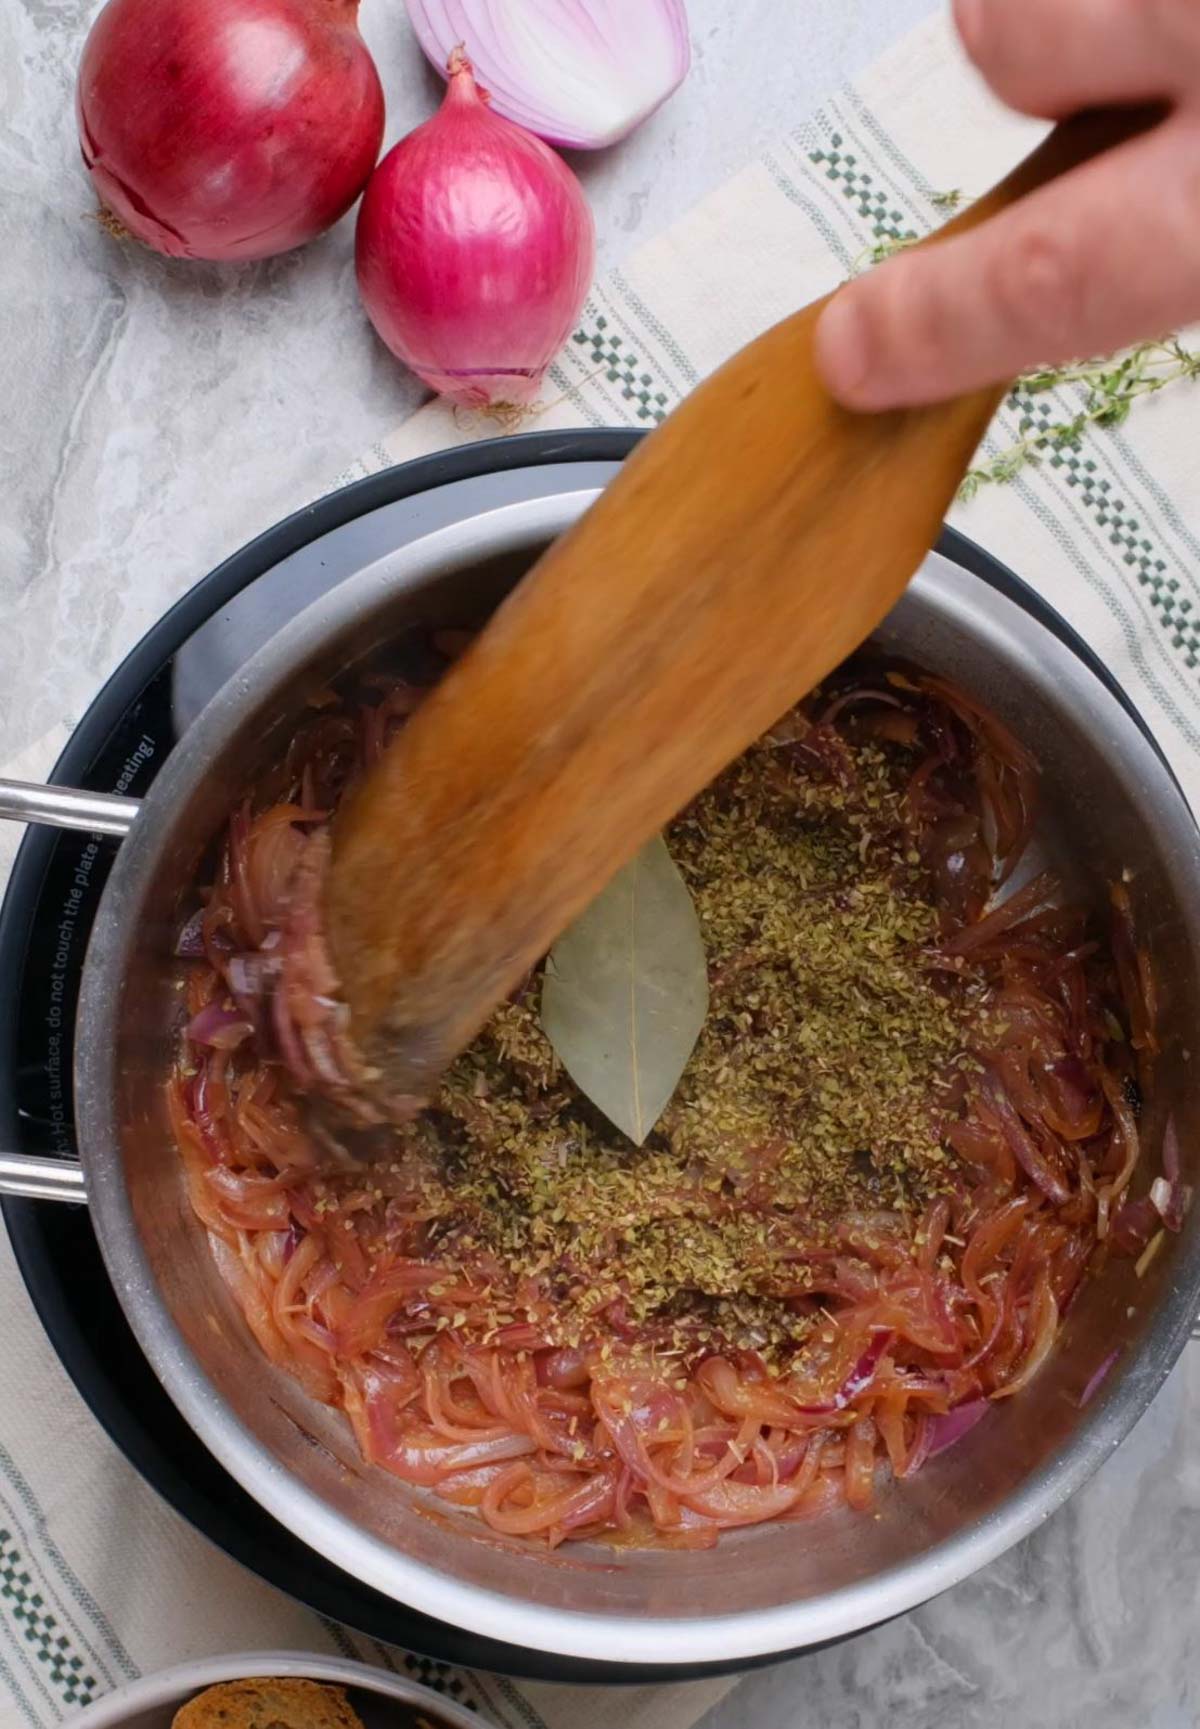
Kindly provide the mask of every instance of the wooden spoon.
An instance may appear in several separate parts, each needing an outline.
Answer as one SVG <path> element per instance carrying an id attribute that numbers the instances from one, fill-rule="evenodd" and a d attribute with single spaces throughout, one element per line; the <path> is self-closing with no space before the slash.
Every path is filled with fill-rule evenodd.
<path id="1" fill-rule="evenodd" d="M 890 609 L 927 552 L 1004 390 L 992 387 L 943 405 L 875 416 L 851 415 L 829 399 L 815 373 L 811 340 L 821 301 L 770 329 L 699 387 L 639 448 L 587 515 L 542 557 L 361 783 L 336 820 L 325 910 L 331 953 L 351 1011 L 351 1031 L 390 1100 L 429 1098 L 442 1069 L 625 861 L 711 779 L 866 638 Z M 1133 111 L 1082 116 L 1061 126 L 1001 184 L 941 233 L 969 228 L 1086 158 L 1145 127 L 1153 116 Z"/>

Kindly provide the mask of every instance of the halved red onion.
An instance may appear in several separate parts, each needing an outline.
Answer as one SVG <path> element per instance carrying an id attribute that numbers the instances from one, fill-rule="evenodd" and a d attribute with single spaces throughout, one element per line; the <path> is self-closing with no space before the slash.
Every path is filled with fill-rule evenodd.
<path id="1" fill-rule="evenodd" d="M 684 0 L 503 0 L 407 0 L 409 15 L 425 53 L 443 77 L 454 49 L 464 47 L 496 111 L 551 143 L 582 149 L 599 149 L 622 139 L 662 104 L 682 82 L 690 67 L 690 45 Z"/>

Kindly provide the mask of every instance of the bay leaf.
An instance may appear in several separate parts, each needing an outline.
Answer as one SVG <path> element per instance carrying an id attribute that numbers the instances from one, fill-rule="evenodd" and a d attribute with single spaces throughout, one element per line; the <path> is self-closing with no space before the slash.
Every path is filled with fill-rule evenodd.
<path id="1" fill-rule="evenodd" d="M 574 1083 L 614 1124 L 640 1146 L 672 1097 L 699 1035 L 708 1009 L 707 965 L 700 926 L 691 895 L 661 836 L 643 848 L 557 941 L 544 967 L 541 1003 L 542 1027 Z"/>

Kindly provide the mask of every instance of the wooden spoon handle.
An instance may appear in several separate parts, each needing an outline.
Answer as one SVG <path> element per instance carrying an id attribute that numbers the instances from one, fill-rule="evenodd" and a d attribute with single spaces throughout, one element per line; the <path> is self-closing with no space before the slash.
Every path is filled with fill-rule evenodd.
<path id="1" fill-rule="evenodd" d="M 391 1095 L 428 1096 L 442 1068 L 617 869 L 720 770 L 870 634 L 921 563 L 1003 391 L 991 390 L 919 411 L 855 417 L 831 401 L 815 374 L 811 340 L 819 303 L 772 328 L 698 388 L 640 448 L 588 515 L 540 560 L 346 803 L 337 821 L 326 901 L 327 930 L 358 1042 Z M 1011 176 L 950 225 L 961 231 L 1149 122 L 1146 114 L 1086 116 L 1058 128 Z"/>

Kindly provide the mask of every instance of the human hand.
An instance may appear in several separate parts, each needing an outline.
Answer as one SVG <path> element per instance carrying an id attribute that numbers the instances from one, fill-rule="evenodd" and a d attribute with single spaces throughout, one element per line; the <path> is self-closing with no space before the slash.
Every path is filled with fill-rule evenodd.
<path id="1" fill-rule="evenodd" d="M 1056 364 L 1158 336 L 1200 315 L 1200 0 L 955 0 L 955 20 L 968 53 L 998 96 L 1025 113 L 1056 120 L 1087 107 L 1167 99 L 1172 110 L 1158 127 L 1072 171 L 971 231 L 894 257 L 840 291 L 817 323 L 817 365 L 831 393 L 851 409 L 877 410 L 932 402 L 1015 377 L 1032 366 Z"/>

